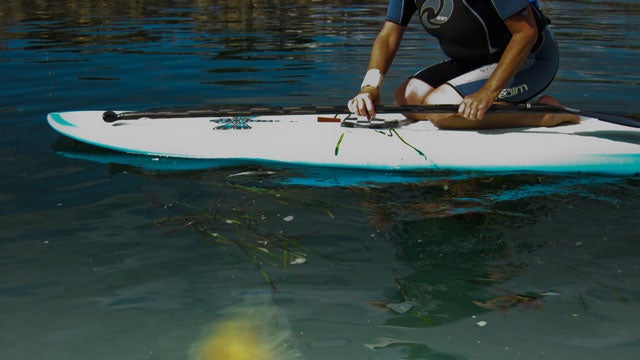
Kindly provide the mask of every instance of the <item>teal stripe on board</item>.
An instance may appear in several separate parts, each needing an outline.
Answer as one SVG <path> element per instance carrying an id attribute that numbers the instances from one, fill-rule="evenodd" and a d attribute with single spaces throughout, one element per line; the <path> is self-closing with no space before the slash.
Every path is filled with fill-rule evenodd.
<path id="1" fill-rule="evenodd" d="M 60 114 L 61 113 L 53 113 L 49 114 L 50 118 L 57 123 L 64 126 L 77 127 L 76 125 L 65 120 Z"/>

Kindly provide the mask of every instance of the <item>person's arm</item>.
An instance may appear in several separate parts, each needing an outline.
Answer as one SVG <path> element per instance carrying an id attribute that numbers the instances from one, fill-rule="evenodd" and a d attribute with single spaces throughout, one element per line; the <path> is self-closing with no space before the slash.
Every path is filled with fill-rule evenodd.
<path id="1" fill-rule="evenodd" d="M 459 107 L 458 112 L 466 118 L 473 120 L 482 119 L 486 111 L 493 103 L 502 90 L 514 76 L 527 57 L 537 40 L 538 31 L 532 9 L 529 7 L 505 20 L 505 24 L 513 35 L 505 50 L 495 70 L 481 89 L 463 99 Z"/>
<path id="2" fill-rule="evenodd" d="M 385 21 L 384 25 L 376 38 L 372 47 L 368 70 L 359 93 L 352 99 L 348 103 L 348 107 L 354 114 L 370 118 L 375 116 L 375 105 L 379 103 L 380 99 L 380 91 L 384 77 L 390 68 L 400 44 L 405 30 L 405 27 L 389 21 Z"/>

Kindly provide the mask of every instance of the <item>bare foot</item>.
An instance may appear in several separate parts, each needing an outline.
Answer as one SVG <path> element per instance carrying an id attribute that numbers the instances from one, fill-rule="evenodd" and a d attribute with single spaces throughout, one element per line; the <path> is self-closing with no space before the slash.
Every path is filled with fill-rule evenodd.
<path id="1" fill-rule="evenodd" d="M 550 114 L 545 114 L 541 122 L 541 126 L 550 127 L 556 126 L 565 123 L 576 124 L 580 122 L 580 117 L 574 114 L 564 113 L 548 113 Z M 561 107 L 563 106 L 553 97 L 547 95 L 543 95 L 538 101 L 538 103 L 543 104 Z"/>

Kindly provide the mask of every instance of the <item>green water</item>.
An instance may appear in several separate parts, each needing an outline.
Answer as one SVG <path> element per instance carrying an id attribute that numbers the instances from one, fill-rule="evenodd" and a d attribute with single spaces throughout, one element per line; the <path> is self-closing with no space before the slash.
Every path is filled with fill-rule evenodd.
<path id="1" fill-rule="evenodd" d="M 368 51 L 386 7 L 384 0 L 365 5 L 351 1 L 306 2 L 251 1 L 7 1 L 0 4 L 0 295 L 0 359 L 186 359 L 210 327 L 237 313 L 256 318 L 260 330 L 283 335 L 303 359 L 633 359 L 640 350 L 640 202 L 638 177 L 582 175 L 421 173 L 398 179 L 391 173 L 309 172 L 283 167 L 237 167 L 170 173 L 64 157 L 55 152 L 77 146 L 56 134 L 45 124 L 45 113 L 63 110 L 245 104 L 274 105 L 340 105 L 357 90 L 368 59 Z M 563 56 L 558 78 L 548 91 L 566 104 L 576 108 L 625 113 L 638 112 L 640 73 L 638 60 L 640 5 L 636 2 L 564 1 L 543 2 L 558 36 Z M 419 68 L 442 58 L 437 49 L 415 22 L 408 34 L 385 86 L 387 103 L 394 85 Z M 261 293 L 257 305 L 248 300 Z"/>

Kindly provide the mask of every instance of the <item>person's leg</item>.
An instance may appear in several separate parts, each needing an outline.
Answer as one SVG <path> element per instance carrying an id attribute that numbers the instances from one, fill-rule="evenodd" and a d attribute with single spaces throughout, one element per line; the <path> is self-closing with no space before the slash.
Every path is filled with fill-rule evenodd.
<path id="1" fill-rule="evenodd" d="M 499 96 L 497 100 L 518 103 L 528 101 L 542 92 L 552 81 L 557 71 L 559 60 L 557 43 L 552 32 L 547 27 L 541 34 L 541 43 L 538 49 L 524 63 L 516 75 Z M 573 114 L 561 113 L 492 113 L 488 112 L 481 120 L 473 121 L 454 114 L 434 114 L 428 118 L 439 128 L 454 129 L 498 128 L 513 127 L 531 127 L 542 126 L 549 127 L 567 123 L 579 123 L 579 117 Z M 442 85 L 425 98 L 424 104 L 460 103 L 464 97 L 473 93 L 480 89 L 494 70 L 497 64 L 489 64 L 453 78 Z M 543 96 L 538 102 L 551 105 L 560 106 L 559 102 L 549 96 Z"/>
<path id="2" fill-rule="evenodd" d="M 566 123 L 579 123 L 579 117 L 573 114 L 555 113 L 535 113 L 531 112 L 497 113 L 487 112 L 482 120 L 470 120 L 457 114 L 420 114 L 422 119 L 428 119 L 437 127 L 441 129 L 483 129 L 498 128 L 521 127 L 551 127 Z M 431 92 L 426 98 L 424 104 L 445 104 L 458 103 L 463 99 L 458 92 L 450 86 L 446 84 Z M 556 100 L 549 96 L 543 96 L 538 102 L 550 105 L 561 106 Z"/>
<path id="3" fill-rule="evenodd" d="M 494 63 L 479 67 L 468 67 L 449 60 L 432 66 L 421 71 L 403 83 L 396 91 L 394 98 L 397 104 L 405 105 L 459 104 L 465 96 L 472 94 L 481 88 L 498 65 Z M 523 102 L 533 98 L 543 91 L 553 80 L 558 66 L 558 57 L 557 44 L 552 32 L 546 28 L 542 33 L 542 42 L 537 51 L 528 58 L 511 82 L 498 97 L 497 101 Z M 487 113 L 483 119 L 475 121 L 467 119 L 454 113 L 448 114 L 437 113 L 427 114 L 412 114 L 407 117 L 418 120 L 431 120 L 437 127 L 449 129 L 467 129 L 517 127 L 554 126 L 564 123 L 579 123 L 579 117 L 573 114 L 560 113 L 560 114 L 521 113 Z M 561 106 L 556 100 L 549 96 L 544 96 L 538 101 L 545 104 Z"/>
<path id="4" fill-rule="evenodd" d="M 398 105 L 420 105 L 425 103 L 425 100 L 429 93 L 435 89 L 419 79 L 413 78 L 408 78 L 394 91 L 394 102 Z"/>
<path id="5" fill-rule="evenodd" d="M 427 103 L 426 99 L 435 89 L 450 79 L 463 73 L 454 65 L 452 61 L 445 61 L 428 67 L 420 71 L 400 84 L 394 93 L 394 102 L 399 105 L 422 105 Z M 408 118 L 416 120 L 427 120 L 424 116 L 420 116 L 420 114 L 405 114 Z"/>
<path id="6" fill-rule="evenodd" d="M 529 113 L 515 112 L 513 113 L 487 113 L 483 119 L 475 121 L 467 119 L 455 113 L 436 113 L 404 114 L 409 118 L 415 120 L 429 120 L 437 127 L 443 129 L 476 129 L 522 127 L 536 127 L 541 126 L 550 127 L 559 125 L 563 123 L 578 123 L 580 118 L 572 114 L 540 113 Z M 446 84 L 434 89 L 422 81 L 414 78 L 409 78 L 399 86 L 394 95 L 395 102 L 400 105 L 459 104 L 463 97 L 452 87 Z M 540 98 L 539 102 L 550 105 L 561 106 L 556 100 L 546 95 Z"/>

